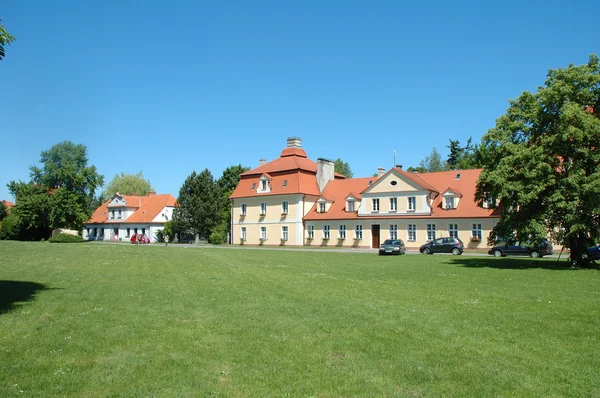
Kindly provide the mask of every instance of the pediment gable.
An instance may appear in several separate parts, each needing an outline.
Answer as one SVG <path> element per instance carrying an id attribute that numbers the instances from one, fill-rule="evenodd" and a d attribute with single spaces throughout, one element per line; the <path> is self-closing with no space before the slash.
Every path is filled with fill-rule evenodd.
<path id="1" fill-rule="evenodd" d="M 420 182 L 418 177 L 407 176 L 409 173 L 396 169 L 391 169 L 380 177 L 370 185 L 366 189 L 362 191 L 362 194 L 389 192 L 401 192 L 424 191 L 432 191 L 432 187 L 424 181 Z"/>

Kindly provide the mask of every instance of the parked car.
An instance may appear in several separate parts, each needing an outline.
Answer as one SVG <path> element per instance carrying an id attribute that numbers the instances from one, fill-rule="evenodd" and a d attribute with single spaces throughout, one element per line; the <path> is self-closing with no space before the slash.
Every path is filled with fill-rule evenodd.
<path id="1" fill-rule="evenodd" d="M 390 254 L 397 254 L 395 255 L 405 254 L 406 250 L 405 245 L 403 241 L 399 239 L 395 240 L 388 239 L 384 241 L 381 245 L 379 249 L 379 255 Z"/>
<path id="2" fill-rule="evenodd" d="M 588 248 L 587 247 L 586 254 L 589 259 L 596 260 L 600 260 L 600 245 L 599 245 Z"/>
<path id="3" fill-rule="evenodd" d="M 431 241 L 425 244 L 420 247 L 419 251 L 424 254 L 445 253 L 450 253 L 454 255 L 460 255 L 464 252 L 464 247 L 463 243 L 459 238 L 447 237 L 442 237 Z"/>
<path id="4" fill-rule="evenodd" d="M 513 255 L 518 256 L 529 256 L 535 258 L 553 254 L 553 248 L 551 244 L 547 241 L 543 241 L 537 245 L 531 246 L 518 244 L 512 245 L 498 245 L 491 248 L 487 253 L 496 257 L 501 257 Z"/>

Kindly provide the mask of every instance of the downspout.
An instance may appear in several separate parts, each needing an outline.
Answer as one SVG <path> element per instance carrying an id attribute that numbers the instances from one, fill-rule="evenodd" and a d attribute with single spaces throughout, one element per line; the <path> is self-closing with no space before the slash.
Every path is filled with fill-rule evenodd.
<path id="1" fill-rule="evenodd" d="M 230 245 L 233 244 L 233 224 L 234 220 L 233 217 L 234 199 L 231 199 L 231 207 L 230 214 L 231 212 L 230 221 L 230 230 L 229 243 Z"/>

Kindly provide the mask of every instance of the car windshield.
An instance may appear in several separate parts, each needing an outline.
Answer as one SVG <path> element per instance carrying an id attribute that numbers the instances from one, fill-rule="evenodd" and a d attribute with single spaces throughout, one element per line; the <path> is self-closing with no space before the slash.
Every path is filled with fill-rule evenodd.
<path id="1" fill-rule="evenodd" d="M 386 245 L 396 245 L 396 246 L 400 245 L 400 241 L 396 240 L 385 240 L 383 244 Z"/>

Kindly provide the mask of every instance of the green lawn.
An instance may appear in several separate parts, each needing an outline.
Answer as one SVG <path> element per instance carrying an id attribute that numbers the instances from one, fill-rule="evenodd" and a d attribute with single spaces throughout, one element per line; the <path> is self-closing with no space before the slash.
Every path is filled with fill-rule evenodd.
<path id="1" fill-rule="evenodd" d="M 299 397 L 410 396 L 600 396 L 600 276 L 599 271 L 556 268 L 555 260 L 409 255 L 394 257 L 350 253 L 212 249 L 153 246 L 0 242 L 0 396 L 148 396 Z"/>

